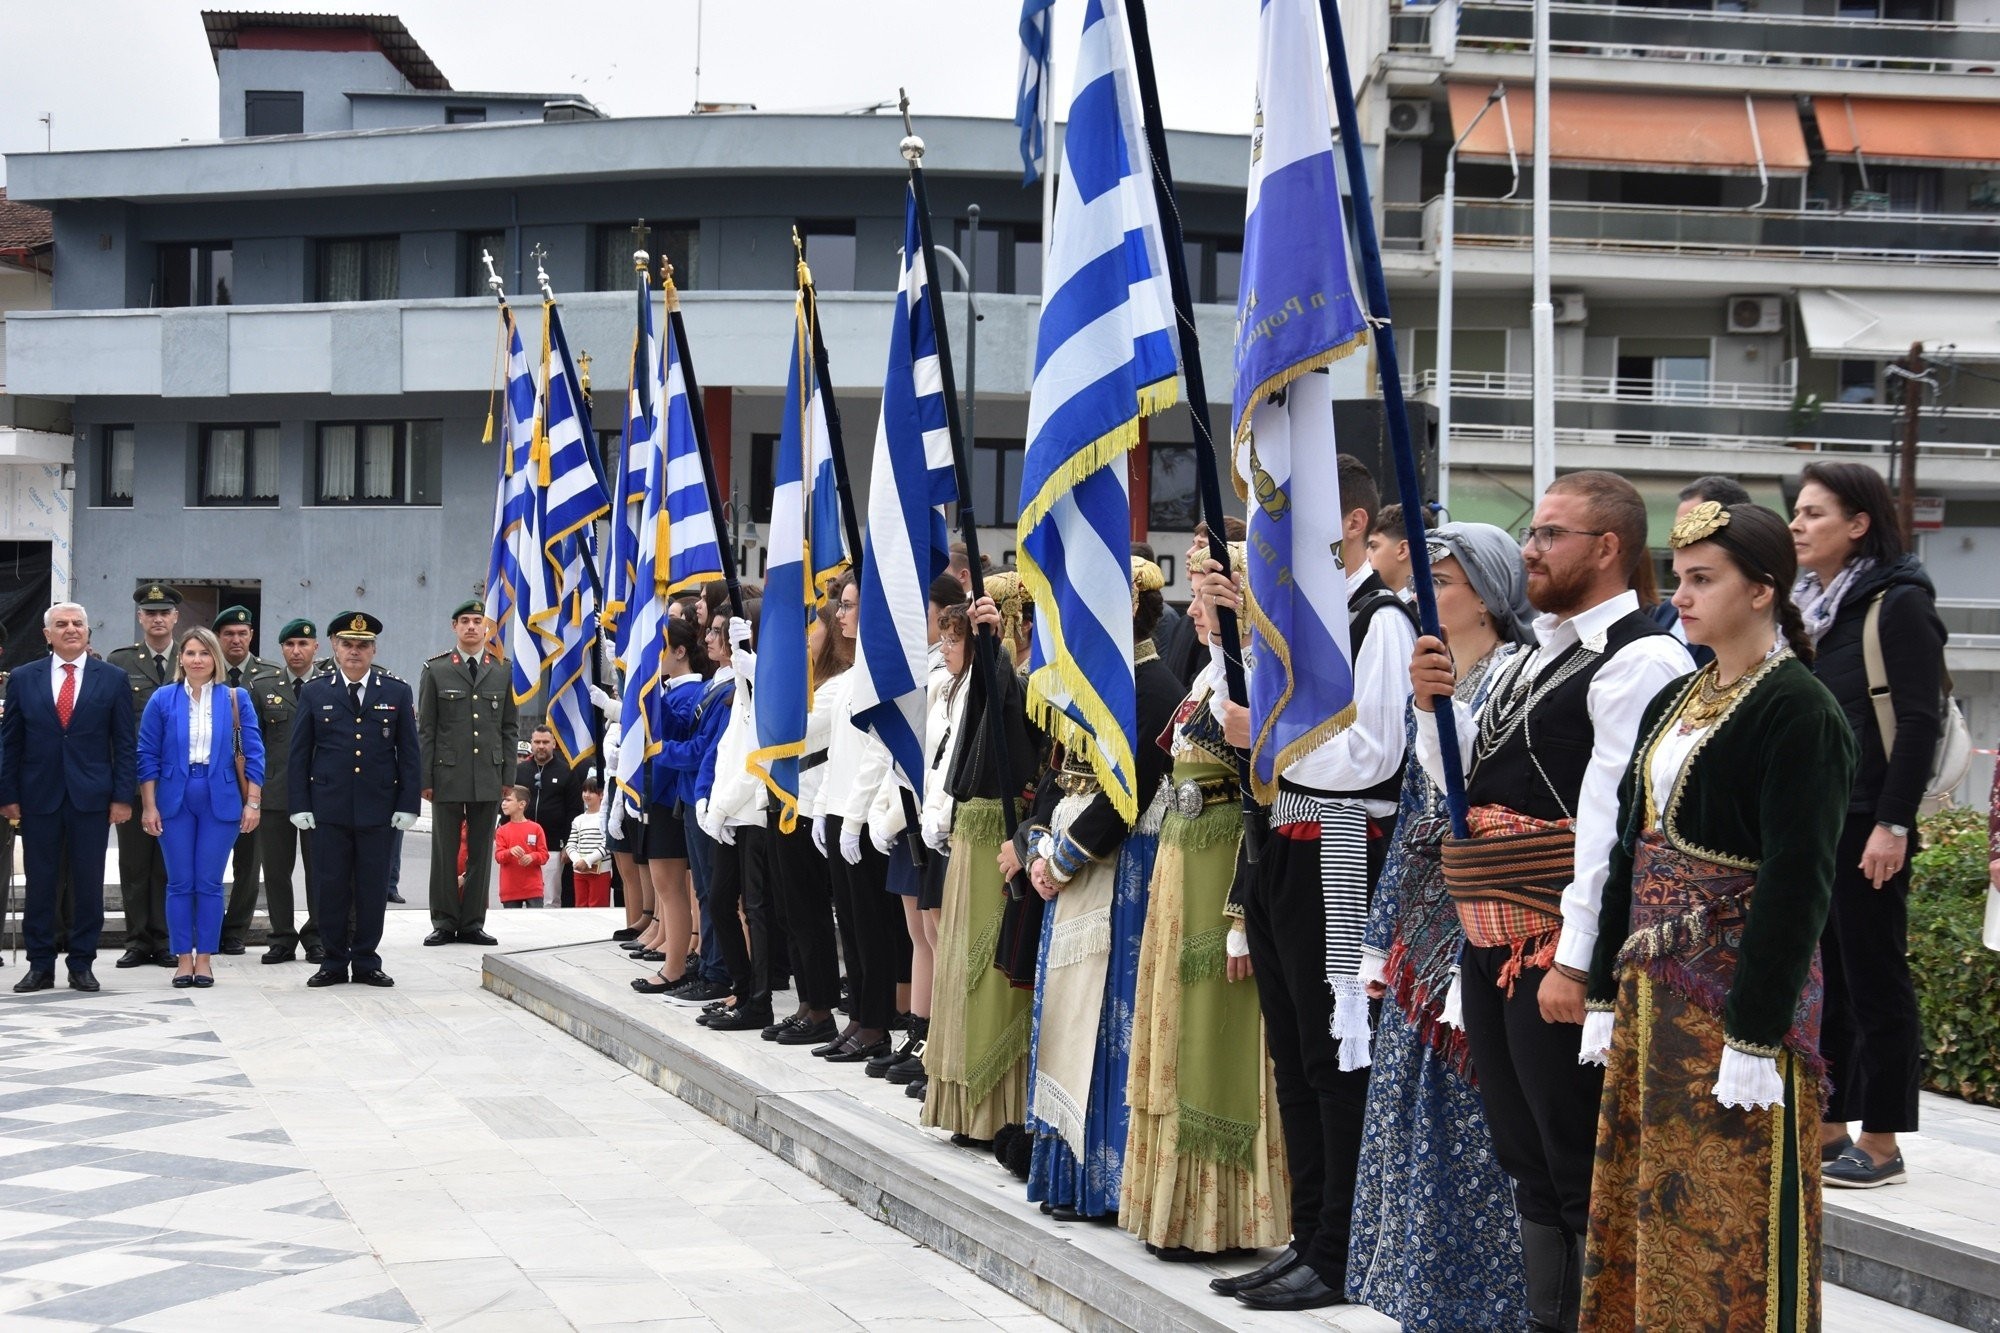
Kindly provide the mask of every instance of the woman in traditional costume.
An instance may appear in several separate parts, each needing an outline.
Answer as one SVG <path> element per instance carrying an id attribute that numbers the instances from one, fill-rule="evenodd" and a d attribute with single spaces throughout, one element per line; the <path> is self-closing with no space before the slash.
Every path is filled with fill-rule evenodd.
<path id="1" fill-rule="evenodd" d="M 1528 1318 L 1521 1244 L 1511 1185 L 1500 1168 L 1473 1075 L 1456 1003 L 1457 967 L 1466 934 L 1444 880 L 1439 848 L 1450 827 L 1444 795 L 1418 763 L 1406 768 L 1396 830 L 1363 937 L 1363 980 L 1384 1002 L 1376 1031 L 1349 1247 L 1346 1293 L 1416 1331 L 1524 1327 Z M 1427 535 L 1439 614 L 1457 673 L 1456 699 L 1476 712 L 1484 706 L 1506 663 L 1534 640 L 1519 545 L 1502 529 L 1479 523 L 1448 523 Z M 1408 741 L 1414 754 L 1416 724 L 1412 705 Z"/>
<path id="2" fill-rule="evenodd" d="M 1127 1096 L 1130 1111 L 1118 1221 L 1163 1261 L 1196 1261 L 1234 1250 L 1283 1245 L 1290 1233 L 1289 1181 L 1282 1133 L 1275 1132 L 1276 1092 L 1255 985 L 1241 959 L 1232 967 L 1225 951 L 1228 931 L 1240 927 L 1241 909 L 1228 902 L 1242 838 L 1243 814 L 1236 756 L 1209 704 L 1225 682 L 1219 660 L 1211 660 L 1197 677 L 1160 741 L 1173 757 L 1169 800 L 1160 833 L 1138 965 Z M 1198 596 L 1188 609 L 1201 645 L 1213 641 L 1213 610 Z M 1187 569 L 1200 569 L 1208 547 L 1200 539 L 1188 554 Z M 1231 548 L 1231 568 L 1243 569 L 1242 545 Z"/>
<path id="3" fill-rule="evenodd" d="M 1855 739 L 1838 704 L 1807 668 L 1813 647 L 1790 595 L 1797 559 L 1783 520 L 1756 505 L 1703 503 L 1673 527 L 1677 607 L 1690 642 L 1713 648 L 1716 660 L 1661 692 L 1648 707 L 1620 797 L 1620 830 L 1605 882 L 1582 1057 L 1607 1063 L 1586 1242 L 1583 1327 L 1817 1330 L 1821 1319 L 1819 1124 L 1825 1071 L 1818 1044 L 1823 992 L 1818 953 L 1856 759 Z"/>

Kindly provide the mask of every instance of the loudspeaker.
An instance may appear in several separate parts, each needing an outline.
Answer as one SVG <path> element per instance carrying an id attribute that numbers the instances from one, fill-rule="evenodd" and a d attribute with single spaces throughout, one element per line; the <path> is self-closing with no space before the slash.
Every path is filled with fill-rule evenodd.
<path id="1" fill-rule="evenodd" d="M 1333 404 L 1337 448 L 1360 459 L 1374 476 L 1384 504 L 1400 503 L 1397 474 L 1386 433 L 1384 403 L 1380 398 L 1336 399 Z M 1405 407 L 1418 468 L 1421 491 L 1426 501 L 1434 500 L 1437 493 L 1437 410 L 1434 405 L 1406 400 Z"/>

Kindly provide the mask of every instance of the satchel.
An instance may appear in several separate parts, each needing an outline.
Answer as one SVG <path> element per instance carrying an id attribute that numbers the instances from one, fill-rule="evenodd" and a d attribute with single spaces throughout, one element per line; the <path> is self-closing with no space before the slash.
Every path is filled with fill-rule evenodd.
<path id="1" fill-rule="evenodd" d="M 243 750 L 240 704 L 237 689 L 224 686 L 228 691 L 231 706 L 234 749 L 234 767 L 238 780 L 240 800 L 247 806 L 249 798 L 245 756 Z"/>
<path id="2" fill-rule="evenodd" d="M 1953 693 L 1953 683 L 1948 669 L 1942 671 L 1943 685 L 1940 710 L 1940 732 L 1924 793 L 1926 802 L 1934 806 L 1952 795 L 1969 770 L 1973 746 L 1964 714 Z M 1874 710 L 1884 749 L 1885 761 L 1893 757 L 1896 729 L 1893 703 L 1882 652 L 1880 620 L 1884 592 L 1873 600 L 1866 615 L 1863 633 L 1863 648 L 1869 698 Z"/>

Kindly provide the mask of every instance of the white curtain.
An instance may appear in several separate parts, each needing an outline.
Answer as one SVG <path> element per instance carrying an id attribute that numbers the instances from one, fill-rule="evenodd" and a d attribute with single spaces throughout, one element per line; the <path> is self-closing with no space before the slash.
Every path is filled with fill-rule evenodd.
<path id="1" fill-rule="evenodd" d="M 391 424 L 370 424 L 362 427 L 361 480 L 360 496 L 365 500 L 393 501 L 398 498 L 396 480 L 396 427 Z"/>
<path id="2" fill-rule="evenodd" d="M 212 428 L 209 434 L 206 483 L 204 489 L 206 497 L 214 499 L 240 499 L 244 498 L 245 464 L 244 448 L 246 433 L 242 428 Z"/>
<path id="3" fill-rule="evenodd" d="M 278 496 L 279 432 L 277 427 L 265 426 L 252 429 L 252 439 L 249 498 L 260 500 L 276 500 Z"/>
<path id="4" fill-rule="evenodd" d="M 346 502 L 355 499 L 354 481 L 355 477 L 356 427 L 349 425 L 329 425 L 321 427 L 319 457 L 319 494 L 322 502 Z"/>

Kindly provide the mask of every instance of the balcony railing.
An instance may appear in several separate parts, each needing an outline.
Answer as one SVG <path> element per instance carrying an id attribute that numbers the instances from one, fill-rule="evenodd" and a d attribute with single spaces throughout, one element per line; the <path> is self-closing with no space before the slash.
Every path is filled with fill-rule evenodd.
<path id="1" fill-rule="evenodd" d="M 1551 6 L 1551 53 L 1558 55 L 1815 67 L 1860 68 L 1929 73 L 1989 72 L 2000 69 L 2000 26 L 1986 25 L 1644 8 L 1608 3 L 1556 3 Z M 1391 51 L 1452 57 L 1456 49 L 1527 53 L 1530 49 L 1532 5 L 1518 0 L 1446 0 L 1430 8 L 1404 7 L 1392 16 Z"/>
<path id="2" fill-rule="evenodd" d="M 1574 251 L 1743 257 L 1824 262 L 1900 264 L 2000 268 L 2000 216 L 1828 212 L 1811 210 L 1691 208 L 1554 201 L 1551 205 L 1551 236 L 1554 247 Z M 1532 203 L 1526 200 L 1458 200 L 1457 246 L 1525 248 L 1531 241 Z M 1384 235 L 1393 249 L 1433 249 L 1441 230 L 1443 201 L 1438 197 L 1423 204 L 1385 203 Z"/>
<path id="3" fill-rule="evenodd" d="M 1557 376 L 1553 384 L 1554 397 L 1559 401 L 1614 402 L 1619 404 L 1791 410 L 1797 401 L 1797 390 L 1791 385 L 1717 381 L 1667 384 L 1648 379 L 1582 376 Z M 1532 396 L 1534 384 L 1531 373 L 1454 371 L 1451 386 L 1454 399 L 1465 397 L 1524 399 Z M 1890 417 L 1902 414 L 1902 404 L 1889 402 L 1861 403 L 1822 402 L 1822 412 Z M 1437 370 L 1426 370 L 1408 380 L 1406 394 L 1435 395 L 1440 384 Z M 1952 406 L 1948 415 L 1957 419 L 2000 420 L 2000 407 Z"/>
<path id="4" fill-rule="evenodd" d="M 1653 448 L 1695 448 L 1778 454 L 1864 456 L 1893 454 L 1895 444 L 1842 438 L 1706 434 L 1556 427 L 1553 438 L 1558 449 L 1609 446 Z M 1524 461 L 1533 440 L 1533 427 L 1454 422 L 1450 430 L 1454 448 L 1474 444 L 1520 445 Z M 2000 444 L 1922 441 L 1919 446 L 1920 457 L 1934 461 L 2000 462 Z"/>

